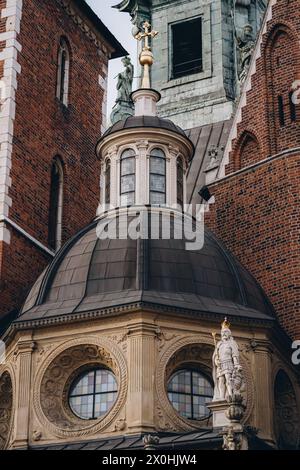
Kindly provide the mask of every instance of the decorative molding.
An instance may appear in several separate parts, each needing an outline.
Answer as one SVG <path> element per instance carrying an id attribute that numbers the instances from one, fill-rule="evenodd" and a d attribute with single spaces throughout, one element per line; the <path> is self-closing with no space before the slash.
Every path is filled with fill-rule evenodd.
<path id="1" fill-rule="evenodd" d="M 118 335 L 114 334 L 116 335 L 107 336 L 107 338 L 115 343 L 120 346 L 124 353 L 128 352 L 127 351 L 127 340 L 129 332 L 127 331 L 120 334 Z"/>
<path id="2" fill-rule="evenodd" d="M 158 328 L 156 332 L 156 337 L 159 344 L 158 345 L 158 350 L 159 352 L 164 348 L 167 343 L 167 342 L 171 341 L 171 340 L 179 337 L 179 335 L 174 333 L 166 333 L 159 328 Z"/>
<path id="3" fill-rule="evenodd" d="M 121 418 L 123 419 L 120 419 L 116 422 L 114 430 L 116 431 L 114 432 L 119 432 L 124 431 L 127 427 L 126 419 L 125 418 Z"/>
<path id="4" fill-rule="evenodd" d="M 17 35 L 19 34 L 22 15 L 22 9 L 23 5 L 22 0 L 10 0 L 1 11 L 1 18 L 6 20 L 6 27 L 3 39 L 5 42 L 5 47 L 0 54 L 0 61 L 3 61 L 3 76 L 0 81 L 1 91 L 0 126 L 1 131 L 0 144 L 0 166 L 1 170 L 0 193 L 0 241 L 10 244 L 11 237 L 10 232 L 3 221 L 3 217 L 8 217 L 10 208 L 12 204 L 12 200 L 9 195 L 9 189 L 11 186 L 11 181 L 10 172 L 12 164 L 12 147 L 14 132 L 14 125 L 16 105 L 17 76 L 21 73 L 21 67 L 17 60 L 18 54 L 22 48 L 17 39 Z"/>
<path id="5" fill-rule="evenodd" d="M 13 418 L 12 420 L 13 412 L 13 391 L 12 380 L 10 375 L 6 370 L 0 377 L 0 450 L 6 449 L 12 430 Z"/>
<path id="6" fill-rule="evenodd" d="M 177 337 L 168 345 L 163 350 L 160 356 L 156 370 L 155 382 L 156 392 L 156 421 L 162 430 L 166 430 L 171 422 L 174 430 L 190 431 L 199 427 L 199 423 L 194 424 L 179 415 L 173 407 L 168 398 L 166 390 L 166 383 L 172 372 L 181 364 L 192 362 L 197 362 L 204 368 L 205 372 L 211 375 L 213 347 L 214 347 L 213 340 L 208 336 L 198 335 L 186 336 L 179 339 Z M 243 422 L 247 422 L 252 412 L 254 404 L 254 390 L 253 379 L 250 365 L 242 353 L 240 355 L 242 367 L 244 371 L 245 379 L 247 385 L 245 394 L 246 410 Z M 209 350 L 211 348 L 211 355 Z"/>
<path id="7" fill-rule="evenodd" d="M 72 5 L 72 1 L 68 0 L 57 0 L 59 4 L 63 7 L 67 14 L 73 21 L 81 30 L 94 44 L 99 51 L 105 54 L 106 57 L 109 57 L 110 53 L 108 47 L 103 44 L 106 42 L 102 36 L 101 37 L 102 41 L 98 39 L 97 35 L 91 28 L 83 19 Z"/>
<path id="8" fill-rule="evenodd" d="M 18 232 L 27 239 L 34 244 L 40 249 L 52 257 L 56 256 L 55 255 L 55 252 L 50 249 L 26 231 L 11 219 L 5 216 L 0 216 L 0 228 L 3 223 L 3 226 L 8 225 L 15 229 Z M 2 240 L 1 237 L 1 233 L 0 236 L 0 240 Z"/>
<path id="9" fill-rule="evenodd" d="M 256 72 L 256 62 L 261 56 L 262 45 L 264 36 L 267 32 L 268 24 L 272 19 L 273 15 L 273 8 L 277 1 L 278 0 L 269 0 L 263 23 L 256 41 L 256 44 L 253 52 L 249 69 L 245 82 L 244 82 L 236 111 L 227 142 L 218 172 L 217 181 L 225 176 L 225 167 L 229 162 L 229 158 L 232 148 L 233 141 L 237 138 L 237 132 L 239 123 L 242 121 L 242 110 L 247 104 L 247 93 L 252 87 L 252 77 Z"/>
<path id="10" fill-rule="evenodd" d="M 104 308 L 100 310 L 96 310 L 78 313 L 71 313 L 67 315 L 55 316 L 47 318 L 43 318 L 32 320 L 18 321 L 11 326 L 11 330 L 18 330 L 27 329 L 32 327 L 36 328 L 68 323 L 84 321 L 90 319 L 112 316 L 145 309 L 146 311 L 156 312 L 174 315 L 187 315 L 191 318 L 214 320 L 218 321 L 222 320 L 224 315 L 221 313 L 214 313 L 205 311 L 193 310 L 185 308 L 157 304 L 140 301 L 124 305 Z M 274 319 L 269 319 L 251 318 L 251 326 L 269 327 L 274 324 Z M 238 324 L 250 323 L 248 319 L 241 315 L 242 316 L 235 316 L 235 323 Z"/>
<path id="11" fill-rule="evenodd" d="M 54 349 L 41 364 L 36 376 L 34 385 L 33 404 L 40 425 L 57 437 L 82 437 L 102 431 L 110 425 L 124 406 L 127 394 L 127 366 L 123 355 L 118 346 L 106 338 L 92 337 L 82 337 L 65 342 Z M 79 370 L 94 364 L 103 364 L 112 369 L 117 378 L 119 389 L 116 401 L 111 410 L 104 416 L 92 422 L 77 418 L 71 411 L 67 403 L 68 389 Z"/>

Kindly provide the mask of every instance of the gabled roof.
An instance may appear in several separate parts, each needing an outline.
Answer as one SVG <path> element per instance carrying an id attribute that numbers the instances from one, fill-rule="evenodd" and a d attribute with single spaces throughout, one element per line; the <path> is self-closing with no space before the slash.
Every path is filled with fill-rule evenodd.
<path id="1" fill-rule="evenodd" d="M 201 126 L 186 131 L 186 134 L 195 146 L 195 153 L 193 159 L 190 164 L 187 175 L 187 204 L 196 204 L 201 202 L 198 193 L 201 187 L 205 185 L 205 172 L 210 162 L 210 152 L 213 150 L 217 152 L 218 161 L 221 161 L 228 137 L 230 129 L 232 124 L 232 120 L 227 120 Z"/>

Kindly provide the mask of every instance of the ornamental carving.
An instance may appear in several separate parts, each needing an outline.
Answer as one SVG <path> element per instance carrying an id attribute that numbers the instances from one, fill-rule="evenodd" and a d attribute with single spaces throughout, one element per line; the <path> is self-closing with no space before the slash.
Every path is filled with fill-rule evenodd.
<path id="1" fill-rule="evenodd" d="M 65 9 L 66 13 L 70 16 L 75 24 L 80 28 L 83 33 L 87 35 L 88 38 L 92 41 L 99 51 L 103 52 L 106 55 L 108 55 L 108 51 L 106 47 L 98 38 L 96 34 L 89 26 L 81 17 L 72 6 L 70 0 L 58 0 L 61 6 Z"/>
<path id="2" fill-rule="evenodd" d="M 174 333 L 166 333 L 158 328 L 156 333 L 156 337 L 158 341 L 158 348 L 159 352 L 163 349 L 168 342 L 177 337 L 179 336 Z"/>
<path id="3" fill-rule="evenodd" d="M 212 338 L 201 335 L 182 337 L 181 339 L 175 338 L 161 353 L 156 370 L 155 384 L 156 390 L 156 409 L 155 418 L 159 429 L 164 430 L 168 428 L 177 431 L 189 431 L 199 427 L 199 424 L 194 424 L 179 415 L 173 407 L 168 398 L 167 391 L 167 382 L 173 372 L 180 367 L 189 364 L 198 364 L 205 374 L 212 376 L 212 358 L 214 347 Z M 247 422 L 252 412 L 254 401 L 254 389 L 253 380 L 249 363 L 245 359 L 241 352 L 241 362 L 245 377 L 246 385 L 245 398 L 246 408 L 243 423 Z"/>
<path id="4" fill-rule="evenodd" d="M 294 388 L 287 374 L 281 369 L 277 374 L 275 382 L 274 398 L 275 400 L 275 430 L 277 442 L 279 449 L 300 449 L 300 418 Z"/>
<path id="5" fill-rule="evenodd" d="M 6 449 L 10 433 L 12 417 L 13 398 L 12 383 L 10 375 L 5 371 L 0 378 L 0 450 Z"/>
<path id="6" fill-rule="evenodd" d="M 40 423 L 57 436 L 66 437 L 78 437 L 98 432 L 108 427 L 117 416 L 125 402 L 127 390 L 127 369 L 123 355 L 117 346 L 105 338 L 89 338 L 88 344 L 81 338 L 67 342 L 55 349 L 40 367 L 34 388 L 34 406 Z M 102 365 L 112 370 L 116 377 L 118 384 L 118 395 L 114 406 L 105 416 L 93 421 L 83 420 L 73 414 L 68 403 L 69 390 L 74 379 L 88 368 Z"/>

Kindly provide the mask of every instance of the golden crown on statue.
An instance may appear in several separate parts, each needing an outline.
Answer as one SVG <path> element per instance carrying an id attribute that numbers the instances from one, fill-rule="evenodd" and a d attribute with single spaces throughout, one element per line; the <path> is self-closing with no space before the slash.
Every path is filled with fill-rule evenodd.
<path id="1" fill-rule="evenodd" d="M 230 329 L 230 323 L 227 318 L 228 317 L 225 317 L 223 322 L 222 323 L 222 330 L 226 329 Z"/>

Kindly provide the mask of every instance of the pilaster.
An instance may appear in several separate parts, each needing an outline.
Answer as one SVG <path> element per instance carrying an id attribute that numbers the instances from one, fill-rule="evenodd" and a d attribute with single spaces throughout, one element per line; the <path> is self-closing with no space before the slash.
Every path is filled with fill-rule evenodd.
<path id="1" fill-rule="evenodd" d="M 141 322 L 130 325 L 128 338 L 129 346 L 129 356 L 128 360 L 129 370 L 129 388 L 128 392 L 131 398 L 128 408 L 127 414 L 129 431 L 133 433 L 138 432 L 151 431 L 155 431 L 154 414 L 154 386 L 155 364 L 156 356 L 155 349 L 156 325 Z"/>
<path id="2" fill-rule="evenodd" d="M 15 426 L 14 424 L 15 435 L 13 441 L 13 447 L 19 449 L 27 449 L 28 445 L 29 431 L 29 419 L 30 401 L 32 354 L 35 348 L 35 343 L 29 338 L 21 341 L 17 345 L 16 351 L 17 377 L 16 403 L 15 416 Z"/>
<path id="3" fill-rule="evenodd" d="M 274 411 L 273 400 L 273 393 L 271 381 L 272 373 L 271 363 L 272 351 L 268 343 L 258 342 L 255 348 L 253 360 L 254 364 L 253 363 L 254 382 L 256 387 L 254 413 L 253 420 L 253 424 L 259 431 L 259 437 L 271 443 L 274 443 L 273 426 L 273 415 Z"/>

